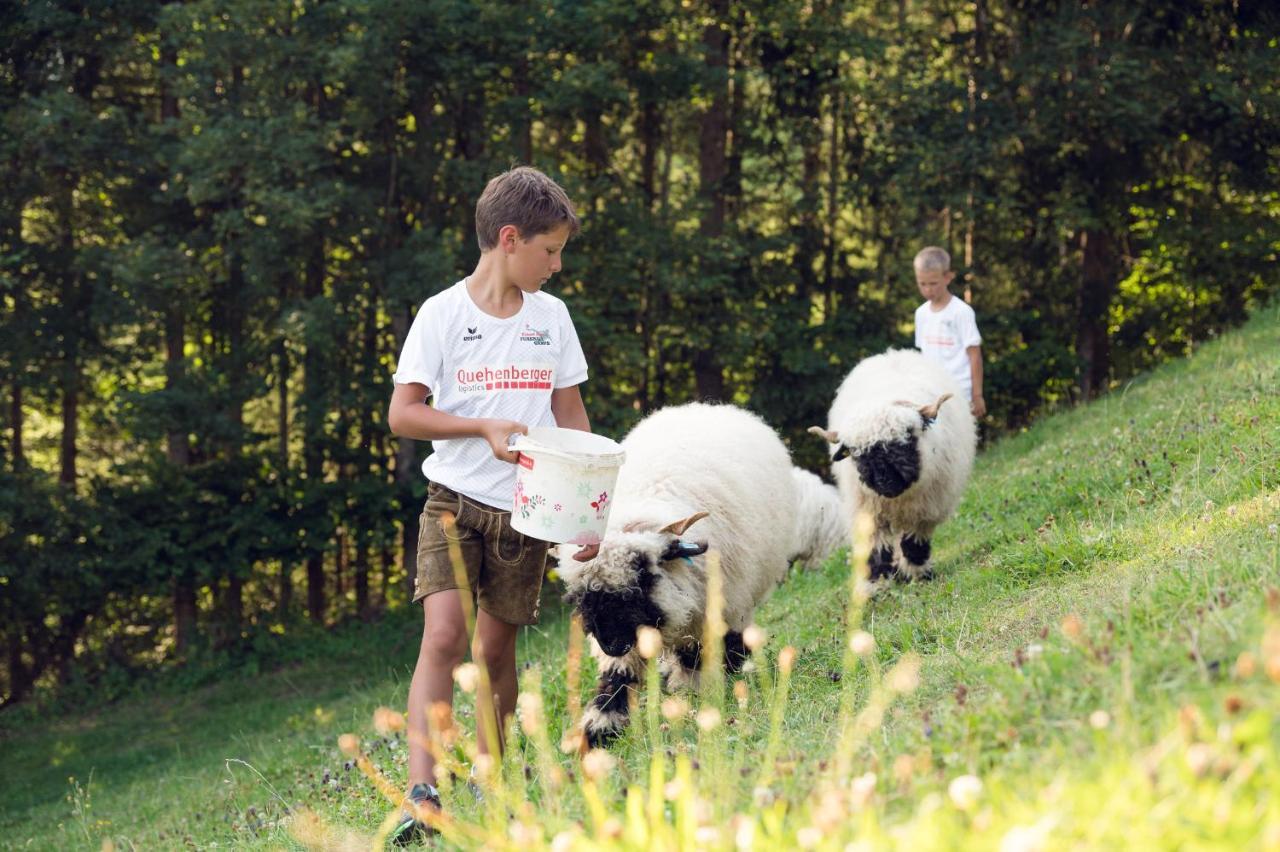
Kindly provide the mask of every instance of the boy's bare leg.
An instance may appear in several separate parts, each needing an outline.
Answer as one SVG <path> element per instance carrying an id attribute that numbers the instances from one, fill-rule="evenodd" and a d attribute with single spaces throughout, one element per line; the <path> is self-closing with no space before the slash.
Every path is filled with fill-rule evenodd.
<path id="1" fill-rule="evenodd" d="M 484 662 L 498 703 L 496 717 L 499 741 L 493 753 L 500 756 L 503 745 L 501 739 L 506 720 L 514 711 L 518 688 L 517 684 L 515 650 L 519 627 L 502 621 L 480 609 L 477 614 L 476 633 L 472 651 L 473 660 Z M 477 714 L 477 743 L 480 753 L 491 754 L 482 713 Z"/>
<path id="2" fill-rule="evenodd" d="M 436 784 L 435 761 L 428 748 L 428 711 L 437 701 L 452 706 L 454 669 L 463 662 L 467 648 L 466 626 L 459 593 L 456 589 L 429 594 L 423 601 L 424 630 L 418 658 L 410 686 L 408 700 L 408 778 L 410 787 L 418 783 Z"/>

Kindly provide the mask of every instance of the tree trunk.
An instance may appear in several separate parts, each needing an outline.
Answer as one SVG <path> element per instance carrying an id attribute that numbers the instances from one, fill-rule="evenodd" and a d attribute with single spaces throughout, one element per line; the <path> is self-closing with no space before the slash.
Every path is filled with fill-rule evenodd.
<path id="1" fill-rule="evenodd" d="M 1094 398 L 1106 389 L 1110 371 L 1110 356 L 1108 326 L 1109 308 L 1120 277 L 1120 258 L 1117 251 L 1117 244 L 1110 232 L 1102 228 L 1083 231 L 1080 240 L 1083 253 L 1078 304 L 1079 308 L 1077 324 L 1076 353 L 1081 362 L 1080 389 L 1084 399 Z"/>
<path id="2" fill-rule="evenodd" d="M 401 508 L 401 562 L 406 593 L 411 601 L 415 590 L 416 564 L 419 530 L 418 520 L 422 508 L 411 502 Z M 396 439 L 395 476 L 398 493 L 407 496 L 412 493 L 414 484 L 421 473 L 416 461 L 416 441 L 399 435 Z M 413 312 L 409 309 L 398 312 L 392 319 L 397 348 L 401 348 L 407 335 Z"/>
<path id="3" fill-rule="evenodd" d="M 291 367 L 286 338 L 282 332 L 276 344 L 277 376 L 277 393 L 278 475 L 281 482 L 288 483 L 290 478 L 289 435 L 290 422 L 289 411 L 289 378 Z M 277 617 L 282 621 L 287 621 L 291 615 L 293 594 L 293 563 L 287 558 L 281 558 L 278 580 Z M 279 286 L 279 300 L 281 316 L 288 309 L 289 299 L 288 277 L 282 275 Z"/>
<path id="4" fill-rule="evenodd" d="M 325 414 L 323 386 L 325 379 L 325 366 L 319 342 L 308 339 L 304 359 L 305 385 L 306 389 L 304 453 L 305 458 L 306 490 L 314 494 L 322 486 L 324 475 L 324 461 L 321 441 Z M 307 597 L 309 618 L 316 623 L 324 623 L 326 598 L 323 558 L 320 553 L 314 553 L 307 558 Z M 314 248 L 306 263 L 304 287 L 304 297 L 308 305 L 314 304 L 322 296 L 324 269 L 324 240 L 317 235 Z"/>
<path id="5" fill-rule="evenodd" d="M 711 97 L 711 103 L 701 116 L 699 132 L 699 194 L 702 204 L 700 234 L 707 240 L 717 240 L 724 235 L 725 215 L 724 183 L 727 173 L 727 137 L 729 126 L 729 35 L 726 25 L 729 0 L 709 0 L 707 11 L 709 21 L 703 29 L 702 40 L 706 66 L 707 87 Z M 724 370 L 719 358 L 717 345 L 711 337 L 700 337 L 691 357 L 698 400 L 723 400 L 725 395 Z M 696 297 L 690 313 L 702 316 L 715 316 L 719 310 L 712 299 Z"/>

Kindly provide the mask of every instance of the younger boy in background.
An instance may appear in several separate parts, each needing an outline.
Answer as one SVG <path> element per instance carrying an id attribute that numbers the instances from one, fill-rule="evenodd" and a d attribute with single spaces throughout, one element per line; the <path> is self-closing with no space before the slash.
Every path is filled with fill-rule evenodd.
<path id="1" fill-rule="evenodd" d="M 981 338 L 973 309 L 949 291 L 949 285 L 954 277 L 949 254 L 941 247 L 928 247 L 917 253 L 913 264 L 919 292 L 927 300 L 915 310 L 915 346 L 928 357 L 937 361 L 955 378 L 970 401 L 971 411 L 976 418 L 981 418 L 986 412 L 983 390 L 983 370 L 980 346 Z"/>

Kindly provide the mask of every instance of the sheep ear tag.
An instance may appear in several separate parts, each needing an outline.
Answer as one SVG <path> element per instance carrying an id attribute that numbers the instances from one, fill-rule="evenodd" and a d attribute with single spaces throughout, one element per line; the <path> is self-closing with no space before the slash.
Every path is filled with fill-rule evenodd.
<path id="1" fill-rule="evenodd" d="M 847 446 L 841 445 L 832 456 L 832 461 L 840 461 L 850 456 L 850 450 Z"/>
<path id="2" fill-rule="evenodd" d="M 708 550 L 709 545 L 705 543 L 689 542 L 678 539 L 669 544 L 662 556 L 662 562 L 673 561 L 677 559 L 683 559 L 687 562 L 691 562 L 691 557 L 703 554 Z"/>
<path id="3" fill-rule="evenodd" d="M 675 521 L 661 528 L 658 532 L 672 535 L 677 537 L 682 536 L 688 528 L 698 521 L 709 516 L 709 513 L 705 511 L 698 511 L 686 518 Z"/>

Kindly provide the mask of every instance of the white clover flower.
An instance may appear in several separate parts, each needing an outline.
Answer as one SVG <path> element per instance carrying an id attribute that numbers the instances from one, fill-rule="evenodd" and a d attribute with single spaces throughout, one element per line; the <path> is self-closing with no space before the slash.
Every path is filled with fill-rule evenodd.
<path id="1" fill-rule="evenodd" d="M 722 718 L 720 711 L 713 707 L 705 707 L 698 711 L 696 718 L 696 725 L 704 731 L 709 731 L 713 730 L 720 725 Z"/>
<path id="2" fill-rule="evenodd" d="M 453 678 L 458 685 L 464 692 L 473 693 L 476 689 L 479 682 L 479 669 L 474 663 L 469 662 L 459 665 L 453 672 Z"/>
<path id="3" fill-rule="evenodd" d="M 767 634 L 765 630 L 757 625 L 753 624 L 747 627 L 743 632 L 742 636 L 744 645 L 753 652 L 758 650 L 765 645 L 767 638 Z"/>
<path id="4" fill-rule="evenodd" d="M 863 808 L 869 803 L 875 793 L 877 782 L 877 775 L 873 772 L 868 772 L 852 780 L 850 786 L 851 802 L 857 808 Z"/>
<path id="5" fill-rule="evenodd" d="M 1089 719 L 1089 723 L 1095 730 L 1102 730 L 1108 727 L 1112 721 L 1110 715 L 1106 710 L 1099 709 L 1090 714 Z"/>
<path id="6" fill-rule="evenodd" d="M 582 759 L 582 768 L 585 775 L 593 781 L 599 781 L 612 772 L 616 764 L 616 758 L 604 749 L 594 748 L 587 752 Z"/>
<path id="7" fill-rule="evenodd" d="M 871 654 L 875 647 L 875 639 L 871 634 L 865 631 L 859 630 L 851 635 L 848 645 L 850 650 L 856 655 L 860 657 L 864 657 Z"/>
<path id="8" fill-rule="evenodd" d="M 678 696 L 673 696 L 663 700 L 661 704 L 661 714 L 669 721 L 675 721 L 688 713 L 690 708 L 686 700 Z"/>
<path id="9" fill-rule="evenodd" d="M 652 659 L 660 653 L 663 646 L 663 641 L 660 631 L 650 626 L 640 626 L 637 631 L 637 648 L 641 656 L 646 659 Z"/>
<path id="10" fill-rule="evenodd" d="M 974 809 L 983 790 L 983 782 L 975 775 L 962 775 L 952 780 L 948 788 L 948 794 L 955 807 L 967 811 Z"/>

